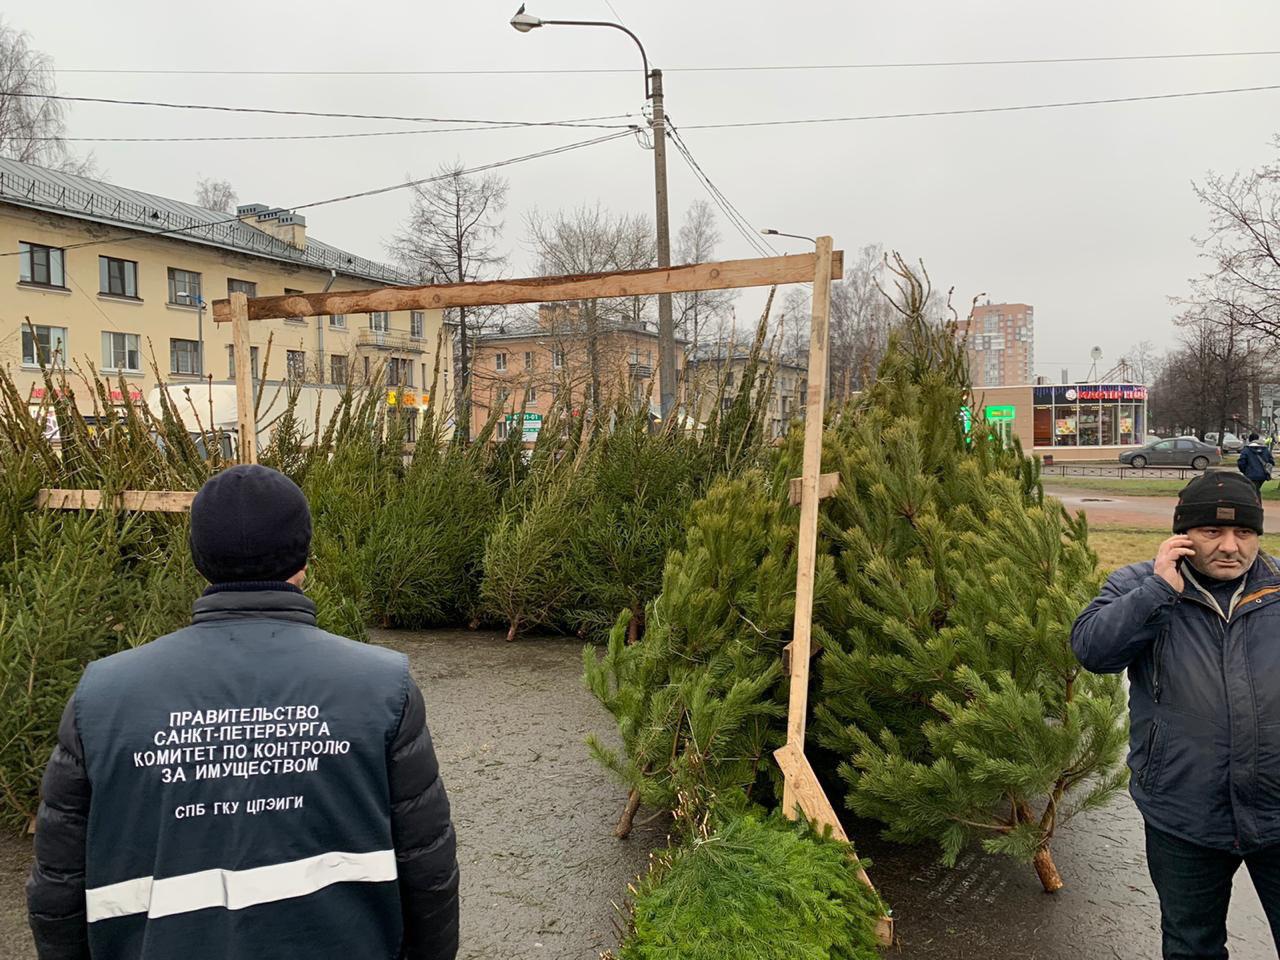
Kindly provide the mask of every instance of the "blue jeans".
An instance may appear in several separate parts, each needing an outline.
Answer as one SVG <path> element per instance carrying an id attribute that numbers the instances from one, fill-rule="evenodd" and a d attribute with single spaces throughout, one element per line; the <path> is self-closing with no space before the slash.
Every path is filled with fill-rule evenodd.
<path id="1" fill-rule="evenodd" d="M 1271 927 L 1274 940 L 1280 945 L 1280 844 L 1245 856 L 1199 846 L 1146 824 L 1146 840 L 1148 869 L 1160 901 L 1164 960 L 1226 960 L 1227 916 L 1233 877 L 1242 862 L 1248 870 Z"/>

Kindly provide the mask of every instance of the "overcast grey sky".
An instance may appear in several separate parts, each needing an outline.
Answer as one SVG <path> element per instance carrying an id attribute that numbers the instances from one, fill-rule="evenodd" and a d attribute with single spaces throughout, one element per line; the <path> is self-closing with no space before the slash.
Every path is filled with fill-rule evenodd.
<path id="1" fill-rule="evenodd" d="M 1280 83 L 1280 56 L 1138 62 L 689 74 L 678 67 L 775 64 L 814 64 L 1191 53 L 1280 49 L 1280 5 L 1271 0 L 1081 0 L 1069 5 L 989 0 L 917 0 L 911 3 L 611 0 L 617 15 L 644 40 L 653 64 L 665 68 L 668 109 L 703 168 L 753 224 L 805 234 L 830 233 L 845 250 L 876 242 L 923 260 L 938 285 L 954 285 L 961 310 L 976 294 L 1036 306 L 1037 372 L 1056 378 L 1062 366 L 1083 377 L 1095 342 L 1108 365 L 1141 338 L 1165 346 L 1173 337 L 1169 301 L 1200 268 L 1192 238 L 1205 221 L 1190 184 L 1209 170 L 1247 169 L 1273 157 L 1280 91 L 987 115 L 700 131 L 697 123 L 926 111 L 1157 94 Z M 644 99 L 636 49 L 614 31 L 550 27 L 522 36 L 507 26 L 516 0 L 453 2 L 374 0 L 342 6 L 234 0 L 200 8 L 148 0 L 66 1 L 10 8 L 7 17 L 63 68 L 138 68 L 307 70 L 636 68 L 633 74 L 373 77 L 157 76 L 60 72 L 60 91 L 67 94 L 421 116 L 547 120 L 639 112 Z M 198 175 L 229 178 L 243 201 L 289 206 L 427 175 L 442 159 L 481 164 L 587 138 L 591 131 L 543 128 L 298 143 L 106 144 L 93 146 L 107 180 L 188 200 Z M 511 276 L 534 272 L 523 239 L 525 211 L 594 203 L 652 214 L 652 155 L 629 138 L 511 167 L 506 236 Z M 161 136 L 339 132 L 404 128 L 400 123 L 206 113 L 78 104 L 69 114 L 71 136 Z M 380 256 L 406 211 L 407 191 L 307 211 L 313 235 L 366 255 Z M 548 18 L 613 19 L 607 0 L 531 0 L 528 12 Z M 705 193 L 674 151 L 669 158 L 673 233 L 687 205 Z M 745 241 L 723 222 L 723 257 L 753 255 Z M 744 294 L 738 316 L 757 312 L 761 298 Z"/>

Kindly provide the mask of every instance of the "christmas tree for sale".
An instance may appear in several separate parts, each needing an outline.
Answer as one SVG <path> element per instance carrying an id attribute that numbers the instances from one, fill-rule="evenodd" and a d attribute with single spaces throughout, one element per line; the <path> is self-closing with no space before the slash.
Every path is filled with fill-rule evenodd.
<path id="1" fill-rule="evenodd" d="M 840 473 L 839 490 L 824 506 L 823 547 L 834 561 L 837 581 L 815 610 L 815 633 L 822 641 L 813 735 L 840 755 L 850 809 L 883 822 L 889 840 L 938 842 L 949 864 L 976 838 L 986 850 L 1032 862 L 1047 892 L 1062 886 L 1049 849 L 1056 830 L 1075 812 L 1103 803 L 1124 784 L 1125 705 L 1118 678 L 1088 675 L 1075 662 L 1068 639 L 1072 621 L 1100 584 L 1084 524 L 1043 495 L 1036 464 L 996 437 L 979 416 L 961 416 L 966 405 L 980 411 L 983 399 L 970 396 L 964 353 L 952 329 L 925 321 L 925 286 L 899 262 L 902 326 L 871 390 L 827 431 L 824 468 Z"/>
<path id="2" fill-rule="evenodd" d="M 626 644 L 628 613 L 619 618 L 603 658 L 590 646 L 584 652 L 586 684 L 616 720 L 625 751 L 618 753 L 590 738 L 594 754 L 633 791 L 618 832 L 625 836 L 638 802 L 660 811 L 683 807 L 685 826 L 698 822 L 714 804 L 740 806 L 749 800 L 773 805 L 775 768 L 771 752 L 785 740 L 785 692 L 780 657 L 792 625 L 796 569 L 794 553 L 796 513 L 758 471 L 750 471 L 741 478 L 716 481 L 703 499 L 693 505 L 685 545 L 668 556 L 660 596 L 647 607 L 647 631 L 638 643 Z"/>

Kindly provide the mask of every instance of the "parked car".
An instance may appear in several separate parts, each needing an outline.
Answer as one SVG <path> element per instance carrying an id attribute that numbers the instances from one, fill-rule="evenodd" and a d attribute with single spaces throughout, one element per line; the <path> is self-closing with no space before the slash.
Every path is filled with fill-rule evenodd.
<path id="1" fill-rule="evenodd" d="M 1223 434 L 1220 441 L 1219 436 L 1215 431 L 1204 435 L 1204 442 L 1220 447 L 1221 451 L 1225 453 L 1239 453 L 1244 445 L 1244 441 L 1235 434 L 1228 432 Z"/>
<path id="2" fill-rule="evenodd" d="M 1192 438 L 1181 437 L 1153 442 L 1137 449 L 1121 453 L 1119 459 L 1122 464 L 1138 468 L 1162 466 L 1189 467 L 1199 470 L 1222 463 L 1221 451 L 1217 447 Z"/>

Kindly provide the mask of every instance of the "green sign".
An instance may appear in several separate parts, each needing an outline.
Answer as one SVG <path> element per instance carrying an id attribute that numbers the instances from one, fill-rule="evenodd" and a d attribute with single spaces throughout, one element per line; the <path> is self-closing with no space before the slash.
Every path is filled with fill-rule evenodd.
<path id="1" fill-rule="evenodd" d="M 989 421 L 1012 421 L 1016 419 L 1015 412 L 1015 406 L 1011 405 L 990 405 L 985 407 L 984 412 L 985 419 Z"/>
<path id="2" fill-rule="evenodd" d="M 543 415 L 536 413 L 526 413 L 522 415 L 517 413 L 509 413 L 504 416 L 509 427 L 523 417 L 522 430 L 522 441 L 536 441 L 542 426 Z"/>

